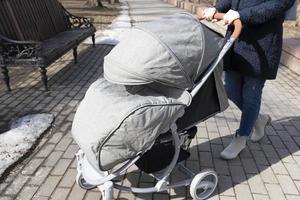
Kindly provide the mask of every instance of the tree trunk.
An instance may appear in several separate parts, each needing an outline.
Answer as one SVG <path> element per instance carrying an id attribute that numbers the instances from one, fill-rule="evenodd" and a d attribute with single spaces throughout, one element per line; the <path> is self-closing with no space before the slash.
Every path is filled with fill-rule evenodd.
<path id="1" fill-rule="evenodd" d="M 100 0 L 87 0 L 86 4 L 91 7 L 103 7 L 103 6 Z"/>

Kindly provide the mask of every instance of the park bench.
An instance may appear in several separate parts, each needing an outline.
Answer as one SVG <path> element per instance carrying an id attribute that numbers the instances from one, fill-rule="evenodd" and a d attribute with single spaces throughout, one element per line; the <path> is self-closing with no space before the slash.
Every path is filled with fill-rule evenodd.
<path id="1" fill-rule="evenodd" d="M 4 81 L 9 91 L 11 90 L 9 80 L 8 67 L 11 66 L 39 67 L 43 84 L 46 90 L 48 90 L 47 79 L 47 67 L 67 52 L 73 49 L 75 63 L 77 63 L 77 46 L 88 37 L 92 35 L 93 46 L 95 46 L 95 29 L 92 23 L 94 19 L 83 17 L 75 16 L 70 13 L 56 0 L 0 0 L 0 65 L 4 77 Z"/>

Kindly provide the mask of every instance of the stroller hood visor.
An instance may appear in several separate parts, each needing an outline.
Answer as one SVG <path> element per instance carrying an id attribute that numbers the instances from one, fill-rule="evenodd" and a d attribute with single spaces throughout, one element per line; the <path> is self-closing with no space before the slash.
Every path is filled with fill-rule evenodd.
<path id="1" fill-rule="evenodd" d="M 222 47 L 223 42 L 223 38 L 219 35 L 208 29 L 203 25 L 192 15 L 185 13 L 181 13 L 162 18 L 154 21 L 141 24 L 125 33 L 120 42 L 104 59 L 104 77 L 111 82 L 126 85 L 132 85 L 147 84 L 153 82 L 161 83 L 165 85 L 183 89 L 189 89 L 193 88 L 194 82 L 205 70 L 215 57 Z"/>

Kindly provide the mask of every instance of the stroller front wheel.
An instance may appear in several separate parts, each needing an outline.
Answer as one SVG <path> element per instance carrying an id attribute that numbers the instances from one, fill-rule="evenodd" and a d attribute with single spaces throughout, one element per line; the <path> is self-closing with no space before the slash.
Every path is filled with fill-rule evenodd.
<path id="1" fill-rule="evenodd" d="M 97 187 L 97 186 L 89 184 L 86 182 L 81 173 L 78 173 L 76 177 L 76 181 L 79 186 L 83 189 L 87 190 L 91 190 Z"/>
<path id="2" fill-rule="evenodd" d="M 218 179 L 217 174 L 215 171 L 208 169 L 210 170 L 207 170 L 203 171 L 195 176 L 192 181 L 190 187 L 190 193 L 193 199 L 198 200 L 203 200 L 208 198 L 214 191 L 215 190 L 218 183 Z"/>

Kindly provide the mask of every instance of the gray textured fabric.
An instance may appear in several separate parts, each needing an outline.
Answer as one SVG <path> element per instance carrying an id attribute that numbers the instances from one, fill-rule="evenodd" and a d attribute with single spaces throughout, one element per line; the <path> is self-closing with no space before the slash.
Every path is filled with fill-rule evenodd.
<path id="1" fill-rule="evenodd" d="M 140 152 L 148 150 L 153 144 L 157 136 L 169 130 L 171 124 L 176 122 L 184 113 L 185 108 L 191 103 L 191 97 L 186 89 L 192 89 L 196 79 L 203 75 L 208 66 L 217 55 L 223 43 L 222 37 L 207 28 L 191 15 L 183 13 L 140 25 L 124 34 L 120 43 L 104 58 L 104 76 L 92 84 L 88 90 L 75 115 L 72 130 L 73 137 L 85 153 L 89 161 L 96 170 L 108 170 L 118 164 L 136 156 Z M 221 66 L 213 72 L 216 87 L 211 90 L 217 89 L 219 106 L 215 111 L 223 111 L 227 106 L 227 100 L 221 79 Z M 206 106 L 200 103 L 201 106 Z"/>
<path id="2" fill-rule="evenodd" d="M 189 89 L 193 88 L 195 79 L 201 74 L 217 55 L 221 48 L 223 43 L 223 38 L 205 27 L 192 15 L 185 13 L 181 13 L 162 18 L 154 21 L 141 24 L 136 27 L 125 35 L 118 45 L 104 58 L 104 75 L 106 79 L 112 82 L 126 85 L 143 84 L 147 84 L 151 82 L 156 82 L 183 89 Z"/>
<path id="3" fill-rule="evenodd" d="M 176 89 L 152 85 L 128 86 L 110 83 L 103 78 L 100 78 L 90 86 L 75 115 L 72 128 L 73 137 L 85 153 L 89 161 L 95 169 L 107 170 L 128 159 L 136 156 L 138 152 L 142 152 L 150 148 L 158 135 L 168 131 L 171 124 L 175 122 L 183 113 L 185 107 L 190 104 L 191 98 L 188 92 Z"/>

